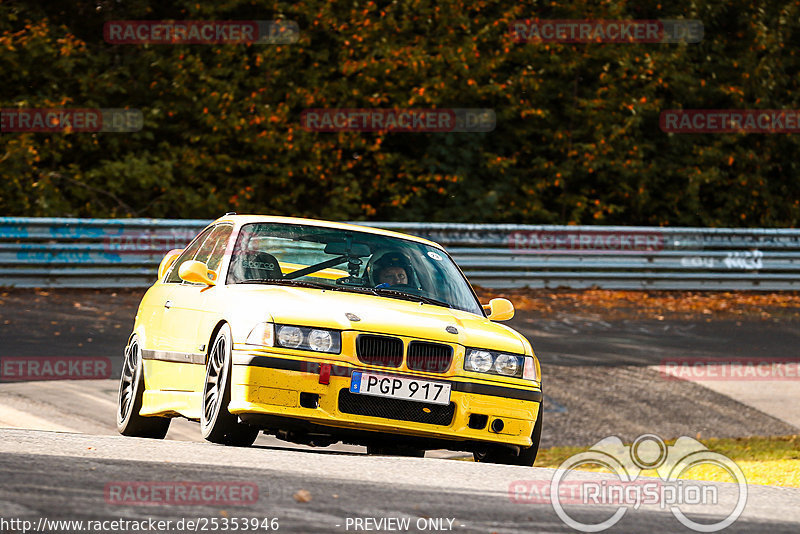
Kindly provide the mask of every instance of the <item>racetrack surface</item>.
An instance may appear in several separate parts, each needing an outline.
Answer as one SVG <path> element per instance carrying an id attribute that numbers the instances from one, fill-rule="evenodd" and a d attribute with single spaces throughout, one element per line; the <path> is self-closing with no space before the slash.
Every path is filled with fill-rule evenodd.
<path id="1" fill-rule="evenodd" d="M 120 519 L 277 518 L 282 532 L 369 532 L 353 526 L 354 519 L 441 520 L 453 529 L 409 529 L 413 532 L 571 532 L 550 505 L 514 501 L 508 492 L 515 481 L 548 485 L 554 470 L 504 466 L 452 460 L 469 455 L 448 451 L 429 451 L 425 459 L 367 456 L 364 448 L 339 444 L 321 450 L 287 443 L 261 434 L 252 449 L 233 449 L 202 442 L 197 423 L 175 419 L 165 441 L 119 437 L 113 422 L 122 353 L 142 291 L 10 290 L 0 294 L 0 356 L 100 356 L 112 359 L 112 378 L 103 380 L 10 382 L 0 384 L 0 519 Z M 530 338 L 542 364 L 544 376 L 545 418 L 542 446 L 591 445 L 612 434 L 629 441 L 646 432 L 664 437 L 725 437 L 797 434 L 798 428 L 786 413 L 799 396 L 787 388 L 777 410 L 761 410 L 747 404 L 748 383 L 734 395 L 722 394 L 696 383 L 662 380 L 657 367 L 664 357 L 793 357 L 800 340 L 796 320 L 765 321 L 754 318 L 719 320 L 709 317 L 658 320 L 633 316 L 607 318 L 596 310 L 564 310 L 548 315 L 521 310 L 509 324 Z M 202 483 L 228 481 L 257 484 L 259 497 L 251 506 L 209 505 L 121 505 L 106 500 L 106 484 L 132 482 Z M 726 532 L 800 532 L 800 489 L 750 486 L 745 512 Z M 687 531 L 667 509 L 649 505 L 629 510 L 611 532 Z M 610 518 L 615 506 L 567 506 L 572 516 L 588 523 Z M 719 521 L 730 511 L 727 507 L 706 505 L 693 509 L 692 519 L 707 522 Z M 575 473 L 576 477 L 603 482 L 615 479 L 611 474 Z M 730 497 L 737 491 L 733 484 L 717 484 L 720 495 Z M 306 490 L 312 499 L 302 503 L 293 497 L 300 490 Z M 19 532 L 0 523 L 0 531 Z"/>
<path id="2" fill-rule="evenodd" d="M 156 518 L 161 519 L 241 517 L 278 518 L 281 532 L 355 532 L 346 524 L 347 518 L 411 518 L 412 524 L 419 519 L 442 518 L 453 520 L 452 532 L 569 532 L 549 504 L 521 504 L 509 498 L 509 488 L 515 480 L 550 481 L 552 469 L 503 466 L 446 460 L 367 456 L 358 454 L 292 450 L 274 447 L 236 449 L 204 443 L 158 441 L 132 438 L 7 429 L 0 432 L 0 515 L 37 521 L 41 516 L 49 519 L 98 520 Z M 106 498 L 105 486 L 129 481 L 188 482 L 244 482 L 258 485 L 257 501 L 249 506 L 156 504 L 148 506 L 121 505 Z M 800 489 L 749 486 L 747 504 L 741 517 L 724 532 L 797 532 L 800 527 Z M 630 509 L 610 532 L 688 531 L 668 512 L 648 504 L 637 510 Z M 609 517 L 616 507 L 588 505 L 567 507 L 568 513 L 585 522 L 596 522 Z M 715 506 L 702 506 L 691 512 L 691 519 L 710 523 L 722 520 L 728 513 Z M 733 484 L 717 484 L 721 501 L 737 491 Z M 613 479 L 612 475 L 585 473 L 580 476 L 587 479 Z M 311 499 L 302 503 L 293 497 L 303 489 Z"/>
<path id="3" fill-rule="evenodd" d="M 800 409 L 791 417 L 786 416 L 798 402 L 797 382 L 784 384 L 783 397 L 773 398 L 772 409 L 749 405 L 747 392 L 763 394 L 764 382 L 739 383 L 741 390 L 731 397 L 695 383 L 662 379 L 656 367 L 664 358 L 753 357 L 797 357 L 800 344 L 800 322 L 789 313 L 777 321 L 753 317 L 719 320 L 712 316 L 659 320 L 630 311 L 607 310 L 564 308 L 545 313 L 521 310 L 509 324 L 529 337 L 542 364 L 545 399 L 545 427 L 541 446 L 571 445 L 588 446 L 612 434 L 629 441 L 644 433 L 654 433 L 666 439 L 684 435 L 692 437 L 736 437 L 756 435 L 790 435 L 800 432 Z M 0 292 L 0 356 L 103 356 L 112 359 L 112 377 L 119 377 L 123 351 L 143 290 L 15 290 Z M 0 426 L 70 431 L 114 435 L 113 413 L 117 386 L 113 379 L 81 383 L 35 382 L 0 384 Z M 194 423 L 174 420 L 168 439 L 199 440 L 199 431 Z M 260 445 L 278 444 L 272 437 L 259 436 Z M 364 451 L 350 446 L 336 445 L 338 451 Z M 463 456 L 457 453 L 428 453 L 432 455 Z"/>

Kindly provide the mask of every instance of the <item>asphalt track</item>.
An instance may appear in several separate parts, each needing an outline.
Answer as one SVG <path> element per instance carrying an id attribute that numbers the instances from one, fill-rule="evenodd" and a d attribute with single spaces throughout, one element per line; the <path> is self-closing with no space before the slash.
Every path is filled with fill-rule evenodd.
<path id="1" fill-rule="evenodd" d="M 571 531 L 556 515 L 551 505 L 515 502 L 509 495 L 510 484 L 520 480 L 550 481 L 552 469 L 503 466 L 448 460 L 366 456 L 360 454 L 289 450 L 275 447 L 235 449 L 203 443 L 172 442 L 35 431 L 0 430 L 0 508 L 3 516 L 38 521 L 40 517 L 71 520 L 156 519 L 177 521 L 182 518 L 237 517 L 278 518 L 280 532 L 368 532 L 347 523 L 348 518 L 410 518 L 413 532 L 515 533 Z M 174 505 L 128 506 L 107 499 L 106 485 L 130 481 L 255 483 L 259 494 L 254 504 L 238 507 L 214 505 Z M 797 532 L 800 527 L 800 490 L 750 485 L 744 514 L 724 532 Z M 630 509 L 610 532 L 688 532 L 669 511 L 651 505 Z M 586 523 L 607 519 L 617 507 L 584 505 L 565 508 L 574 517 Z M 694 521 L 712 523 L 722 520 L 729 512 L 716 506 L 701 506 L 688 513 Z M 452 529 L 416 529 L 416 521 L 439 518 L 452 520 Z M 719 483 L 720 503 L 735 494 L 735 485 Z M 585 474 L 586 478 L 613 479 L 613 475 Z M 294 498 L 302 489 L 310 500 Z"/>
<path id="2" fill-rule="evenodd" d="M 703 315 L 687 320 L 657 320 L 636 317 L 635 311 L 622 319 L 614 320 L 596 311 L 563 310 L 546 316 L 536 312 L 518 311 L 514 319 L 506 323 L 529 337 L 543 365 L 575 366 L 594 365 L 657 365 L 661 359 L 679 354 L 684 357 L 742 356 L 749 357 L 769 357 L 795 355 L 800 344 L 800 330 L 797 320 L 768 321 L 755 319 L 721 320 Z M 119 371 L 122 350 L 132 327 L 138 305 L 144 290 L 103 291 L 99 290 L 30 290 L 14 289 L 0 293 L 0 356 L 111 356 L 115 363 L 114 373 Z"/>
<path id="3" fill-rule="evenodd" d="M 780 384 L 790 389 L 762 404 L 748 403 L 748 393 L 763 391 L 763 383 L 741 383 L 747 390 L 729 396 L 692 382 L 664 381 L 656 368 L 665 357 L 701 358 L 730 356 L 796 358 L 800 344 L 800 321 L 790 318 L 770 322 L 757 317 L 726 320 L 705 316 L 661 321 L 639 316 L 634 309 L 625 315 L 594 310 L 566 309 L 547 314 L 521 311 L 508 324 L 529 337 L 543 366 L 546 427 L 542 440 L 543 447 L 562 445 L 588 446 L 612 434 L 629 441 L 644 433 L 655 433 L 667 439 L 680 436 L 735 437 L 758 435 L 790 435 L 800 432 L 799 380 Z M 143 291 L 41 290 L 10 290 L 0 294 L 0 356 L 63 356 L 67 357 L 102 356 L 112 359 L 112 377 L 119 377 L 123 349 Z M 113 380 L 63 386 L 70 392 L 59 396 L 59 384 L 37 383 L 0 384 L 0 426 L 48 429 L 111 435 L 116 385 Z M 167 438 L 199 440 L 196 427 L 176 421 Z M 335 448 L 350 451 L 364 450 L 340 445 Z M 258 441 L 266 446 L 271 439 L 263 435 Z"/>
<path id="4" fill-rule="evenodd" d="M 74 520 L 238 518 L 277 518 L 282 532 L 394 532 L 371 523 L 355 528 L 355 519 L 410 519 L 413 532 L 570 532 L 549 503 L 533 504 L 512 499 L 509 491 L 515 481 L 549 482 L 554 473 L 552 469 L 499 466 L 445 459 L 464 455 L 430 451 L 425 459 L 366 456 L 362 448 L 342 445 L 324 449 L 293 446 L 262 435 L 252 449 L 231 449 L 202 442 L 195 423 L 175 421 L 165 442 L 116 436 L 112 420 L 121 354 L 139 298 L 138 293 L 12 292 L 0 295 L 0 356 L 109 356 L 113 362 L 112 380 L 0 383 L 0 532 L 23 532 L 1 520 L 13 518 L 38 522 L 39 518 Z M 755 357 L 796 357 L 800 336 L 796 321 L 714 321 L 625 319 L 605 320 L 601 315 L 570 313 L 544 317 L 521 313 L 510 323 L 531 339 L 545 369 L 545 429 L 542 445 L 589 445 L 606 436 L 617 435 L 628 441 L 645 432 L 668 438 L 684 435 L 710 437 L 796 434 L 799 427 L 779 411 L 769 413 L 695 383 L 660 380 L 655 367 L 664 357 L 709 357 L 731 355 Z M 147 506 L 120 505 L 106 500 L 105 485 L 121 481 L 193 483 L 236 481 L 258 485 L 258 499 L 248 506 L 154 504 Z M 743 515 L 724 532 L 800 532 L 800 489 L 751 486 Z M 690 532 L 667 510 L 649 504 L 629 511 L 609 532 Z M 568 506 L 571 515 L 590 524 L 608 518 L 617 508 L 600 505 Z M 691 518 L 711 523 L 730 512 L 724 504 L 693 507 Z M 736 489 L 731 483 L 714 485 L 729 502 Z M 416 522 L 439 520 L 445 528 L 415 529 Z M 599 481 L 615 479 L 610 475 L 582 473 L 577 476 Z M 306 503 L 293 497 L 302 489 L 312 498 Z"/>

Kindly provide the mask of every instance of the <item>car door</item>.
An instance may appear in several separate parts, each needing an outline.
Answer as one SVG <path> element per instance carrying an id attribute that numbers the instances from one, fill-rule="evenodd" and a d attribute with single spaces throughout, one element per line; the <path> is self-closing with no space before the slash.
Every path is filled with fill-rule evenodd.
<path id="1" fill-rule="evenodd" d="M 145 341 L 142 354 L 144 359 L 146 392 L 152 405 L 168 406 L 183 414 L 182 408 L 189 406 L 191 401 L 169 392 L 180 392 L 189 390 L 189 385 L 194 383 L 191 365 L 186 363 L 177 340 L 184 334 L 178 330 L 172 317 L 171 308 L 175 292 L 181 285 L 182 281 L 178 275 L 178 269 L 182 263 L 193 258 L 214 229 L 208 227 L 189 244 L 175 261 L 162 282 L 154 285 L 148 292 L 142 306 L 140 313 L 144 322 Z"/>
<path id="2" fill-rule="evenodd" d="M 193 240 L 173 263 L 173 267 L 167 273 L 162 283 L 158 283 L 151 287 L 142 302 L 140 312 L 140 318 L 144 326 L 145 338 L 144 348 L 160 354 L 176 351 L 175 335 L 169 322 L 168 313 L 172 303 L 171 299 L 173 294 L 182 281 L 178 275 L 178 267 L 184 262 L 194 257 L 200 247 L 213 229 L 209 227 Z"/>
<path id="3" fill-rule="evenodd" d="M 175 353 L 182 355 L 183 361 L 192 367 L 183 367 L 180 372 L 183 378 L 182 383 L 184 387 L 188 386 L 191 391 L 200 391 L 205 373 L 205 360 L 212 328 L 220 314 L 217 295 L 224 290 L 224 285 L 208 287 L 204 284 L 193 283 L 182 281 L 169 296 L 170 306 L 165 315 L 166 319 L 165 324 L 173 333 L 172 347 Z M 215 226 L 191 259 L 205 263 L 209 269 L 216 271 L 220 266 L 233 229 L 232 224 L 222 223 Z M 224 280 L 223 276 L 218 276 L 217 280 Z M 176 266 L 175 271 L 180 268 Z"/>

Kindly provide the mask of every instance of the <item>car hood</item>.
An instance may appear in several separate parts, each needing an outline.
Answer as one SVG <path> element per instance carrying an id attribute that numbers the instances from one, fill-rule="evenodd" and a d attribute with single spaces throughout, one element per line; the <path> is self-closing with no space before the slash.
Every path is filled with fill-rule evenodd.
<path id="1" fill-rule="evenodd" d="M 464 346 L 486 348 L 517 353 L 525 353 L 525 344 L 521 335 L 512 329 L 471 313 L 428 304 L 380 296 L 335 291 L 278 286 L 235 286 L 230 286 L 241 311 L 247 310 L 247 316 L 254 320 L 254 314 L 276 323 L 390 334 L 430 340 L 459 343 Z M 448 333 L 447 326 L 455 327 L 457 334 Z"/>

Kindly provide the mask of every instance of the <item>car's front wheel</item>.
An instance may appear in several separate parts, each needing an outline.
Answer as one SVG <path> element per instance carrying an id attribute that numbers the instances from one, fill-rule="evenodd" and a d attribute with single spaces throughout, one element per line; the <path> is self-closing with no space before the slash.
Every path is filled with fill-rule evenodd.
<path id="1" fill-rule="evenodd" d="M 166 436 L 172 419 L 154 416 L 146 417 L 139 414 L 142 404 L 144 388 L 143 366 L 138 337 L 134 335 L 126 348 L 118 393 L 118 404 L 116 418 L 118 431 L 125 436 L 162 439 Z"/>
<path id="2" fill-rule="evenodd" d="M 496 446 L 490 446 L 486 449 L 481 451 L 474 451 L 473 456 L 476 462 L 526 466 L 533 466 L 537 455 L 541 439 L 542 423 L 542 403 L 540 403 L 538 409 L 536 422 L 532 434 L 532 446 L 524 448 L 517 454 L 507 448 Z"/>
<path id="3" fill-rule="evenodd" d="M 215 338 L 210 351 L 207 367 L 202 400 L 201 415 L 201 427 L 203 436 L 206 440 L 220 444 L 245 447 L 253 444 L 257 437 L 259 430 L 249 425 L 239 422 L 237 417 L 228 411 L 228 407 L 231 397 L 231 331 L 229 325 L 225 324 L 220 329 Z"/>

